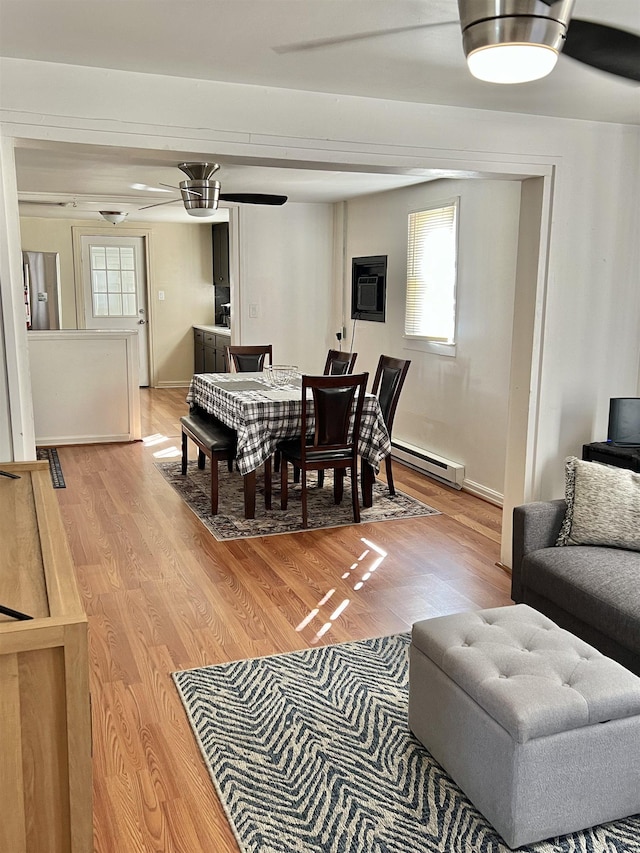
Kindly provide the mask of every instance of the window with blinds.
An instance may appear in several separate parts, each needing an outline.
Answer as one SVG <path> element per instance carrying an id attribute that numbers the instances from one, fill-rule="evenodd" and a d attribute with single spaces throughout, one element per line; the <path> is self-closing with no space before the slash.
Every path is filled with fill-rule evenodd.
<path id="1" fill-rule="evenodd" d="M 455 343 L 457 259 L 457 223 L 458 199 L 449 204 L 412 213 L 408 216 L 408 243 L 405 324 L 405 336 L 447 344 Z"/>

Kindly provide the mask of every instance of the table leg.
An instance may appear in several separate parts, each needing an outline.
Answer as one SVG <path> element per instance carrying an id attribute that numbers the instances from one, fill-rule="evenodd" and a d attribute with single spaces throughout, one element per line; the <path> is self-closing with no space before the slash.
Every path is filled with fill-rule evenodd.
<path id="1" fill-rule="evenodd" d="M 363 458 L 361 460 L 361 477 L 362 503 L 363 507 L 371 507 L 373 503 L 373 486 L 375 479 L 375 473 L 373 468 L 370 463 Z"/>
<path id="2" fill-rule="evenodd" d="M 243 476 L 244 496 L 244 500 L 245 518 L 250 519 L 255 518 L 256 490 L 256 471 L 254 470 Z"/>

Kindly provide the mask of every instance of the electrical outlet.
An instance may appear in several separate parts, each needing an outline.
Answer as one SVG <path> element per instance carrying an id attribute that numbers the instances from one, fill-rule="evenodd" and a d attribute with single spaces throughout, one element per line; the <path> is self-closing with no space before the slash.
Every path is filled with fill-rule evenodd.
<path id="1" fill-rule="evenodd" d="M 249 303 L 248 309 L 249 311 L 249 318 L 257 318 L 258 316 L 258 305 L 255 303 Z"/>
<path id="2" fill-rule="evenodd" d="M 164 301 L 165 299 L 165 292 L 161 290 L 159 291 L 158 292 L 158 300 L 160 301 Z"/>

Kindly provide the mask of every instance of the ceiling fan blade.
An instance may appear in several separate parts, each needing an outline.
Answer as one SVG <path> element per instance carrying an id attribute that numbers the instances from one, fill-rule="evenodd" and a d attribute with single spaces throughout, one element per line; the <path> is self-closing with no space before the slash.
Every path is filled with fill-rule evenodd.
<path id="1" fill-rule="evenodd" d="M 383 30 L 358 33 L 342 36 L 330 37 L 272 47 L 273 51 L 279 54 L 284 54 L 349 43 L 368 39 L 425 29 L 435 28 L 454 24 L 460 25 L 458 20 L 404 26 Z"/>
<path id="2" fill-rule="evenodd" d="M 172 199 L 172 200 L 156 203 L 139 208 L 137 210 L 144 210 L 160 206 L 162 206 L 179 202 L 182 199 Z"/>
<path id="3" fill-rule="evenodd" d="M 220 193 L 219 200 L 250 204 L 277 205 L 283 205 L 287 200 L 288 196 L 267 194 L 245 193 Z"/>
<path id="4" fill-rule="evenodd" d="M 203 194 L 185 186 L 181 187 L 178 187 L 159 182 L 159 186 L 167 187 L 172 189 L 181 191 L 182 192 L 186 192 L 197 197 L 202 198 Z"/>
<path id="5" fill-rule="evenodd" d="M 623 78 L 640 82 L 640 35 L 618 29 L 608 25 L 577 19 L 571 19 L 562 53 L 578 61 L 598 69 Z"/>

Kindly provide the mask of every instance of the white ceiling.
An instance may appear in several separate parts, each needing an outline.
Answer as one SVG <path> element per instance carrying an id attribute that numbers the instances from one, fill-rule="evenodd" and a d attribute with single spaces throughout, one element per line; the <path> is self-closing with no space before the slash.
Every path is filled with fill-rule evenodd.
<path id="1" fill-rule="evenodd" d="M 456 0 L 125 0 L 0 0 L 0 56 L 14 57 L 159 74 L 390 99 L 573 118 L 640 124 L 640 87 L 591 68 L 561 55 L 556 69 L 547 79 L 517 86 L 497 86 L 477 81 L 469 75 L 463 55 Z M 131 188 L 134 183 L 156 188 L 159 182 L 176 185 L 184 176 L 176 168 L 177 161 L 211 159 L 207 152 L 157 153 L 119 149 L 41 144 L 16 151 L 20 197 L 52 201 L 53 205 L 20 205 L 24 215 L 94 216 L 97 209 L 127 209 L 130 219 L 175 219 L 193 222 L 178 203 L 139 213 L 138 207 L 169 198 L 171 194 Z M 218 176 L 225 192 L 260 192 L 286 194 L 293 201 L 333 201 L 426 180 L 431 176 L 324 172 L 266 167 L 258 163 L 225 161 Z M 577 0 L 573 15 L 640 32 L 640 0 Z M 332 46 L 282 52 L 282 48 L 313 40 L 396 29 L 421 24 L 438 25 L 403 33 L 389 33 Z M 77 207 L 58 207 L 55 202 L 76 200 Z"/>

